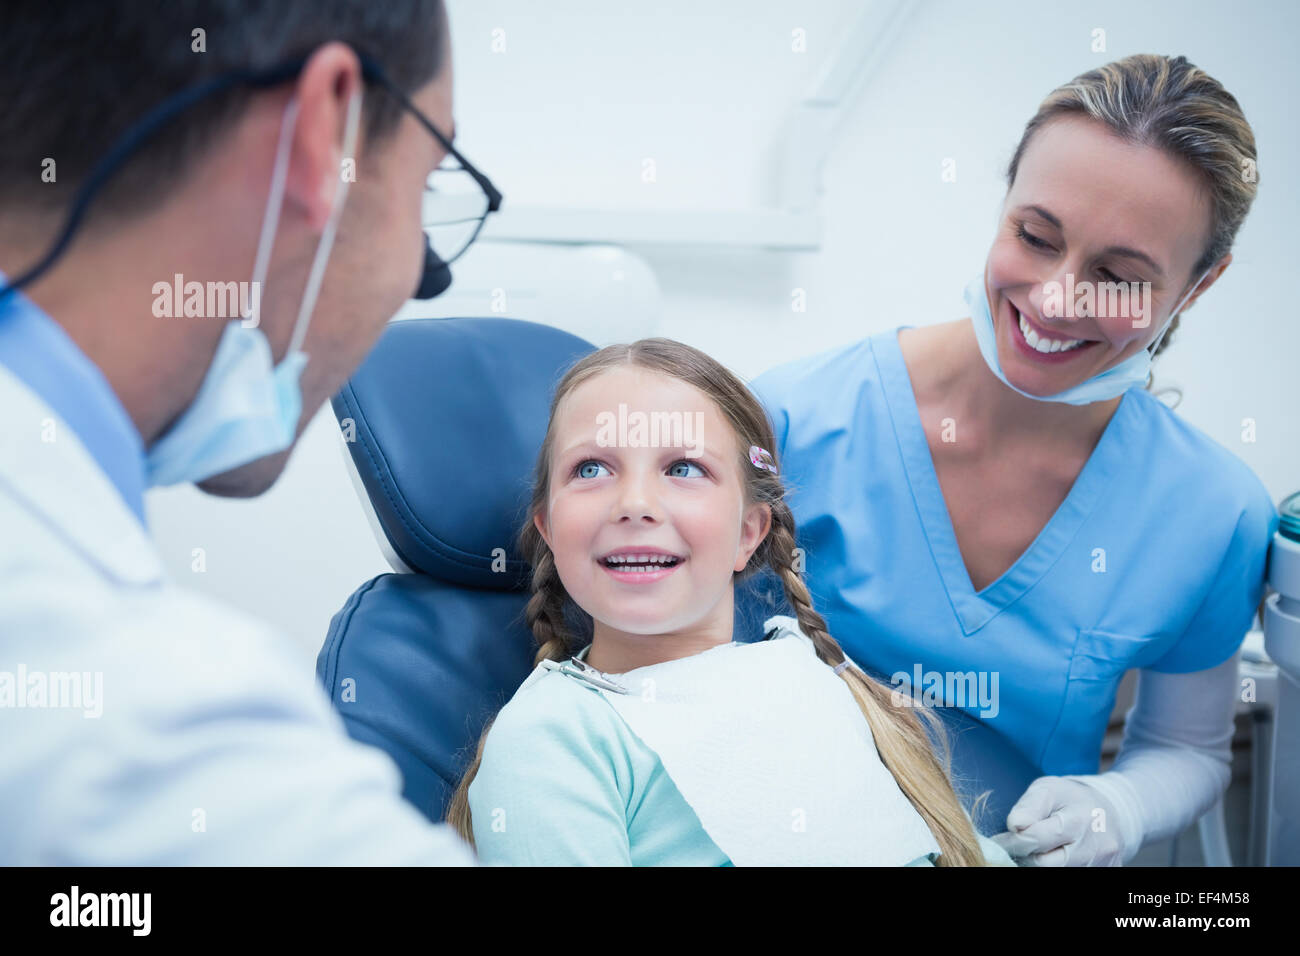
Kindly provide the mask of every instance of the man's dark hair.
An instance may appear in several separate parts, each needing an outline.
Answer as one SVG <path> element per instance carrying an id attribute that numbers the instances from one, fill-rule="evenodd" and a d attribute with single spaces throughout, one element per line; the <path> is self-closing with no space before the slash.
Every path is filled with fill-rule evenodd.
<path id="1" fill-rule="evenodd" d="M 340 41 L 376 60 L 399 88 L 410 93 L 438 76 L 443 68 L 446 21 L 443 0 L 43 0 L 6 0 L 0 19 L 0 209 L 46 211 L 65 208 L 88 173 L 124 131 L 167 97 L 206 79 L 237 70 L 266 69 L 307 54 L 328 41 Z M 174 118 L 125 163 L 94 202 L 94 210 L 130 213 L 144 210 L 164 197 L 183 175 L 196 155 L 227 131 L 242 114 L 255 90 L 241 86 L 212 95 Z M 402 111 L 395 98 L 376 84 L 367 84 L 363 106 L 367 136 L 374 142 L 395 130 Z M 42 182 L 43 163 L 48 158 L 56 161 L 56 182 Z M 203 52 L 196 52 L 195 30 L 202 30 Z"/>

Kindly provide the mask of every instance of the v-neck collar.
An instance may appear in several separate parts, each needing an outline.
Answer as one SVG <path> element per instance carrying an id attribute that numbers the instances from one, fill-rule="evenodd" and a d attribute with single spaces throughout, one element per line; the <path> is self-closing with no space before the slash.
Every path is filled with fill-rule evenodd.
<path id="1" fill-rule="evenodd" d="M 926 537 L 957 618 L 966 634 L 974 633 L 1037 582 L 1059 558 L 1112 483 L 1119 466 L 1120 450 L 1127 445 L 1126 435 L 1134 426 L 1136 412 L 1132 389 L 1127 391 L 1062 504 L 1026 549 L 1002 575 L 982 590 L 976 592 L 961 554 L 924 431 L 909 374 L 898 340 L 898 328 L 872 336 L 872 349 L 908 479 Z"/>

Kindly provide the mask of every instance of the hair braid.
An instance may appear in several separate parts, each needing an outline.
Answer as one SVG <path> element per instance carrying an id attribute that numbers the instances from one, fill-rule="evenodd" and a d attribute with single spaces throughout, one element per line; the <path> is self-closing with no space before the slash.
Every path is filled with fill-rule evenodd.
<path id="1" fill-rule="evenodd" d="M 564 622 L 564 608 L 566 594 L 557 572 L 553 555 L 548 548 L 543 547 L 536 564 L 532 580 L 532 594 L 525 608 L 525 620 L 539 644 L 534 661 L 535 666 L 545 660 L 564 660 L 572 655 L 572 639 Z"/>
<path id="2" fill-rule="evenodd" d="M 950 754 L 947 737 L 938 718 L 926 709 L 895 706 L 893 692 L 852 665 L 839 673 L 853 694 L 870 727 L 881 760 L 934 835 L 941 849 L 938 866 L 984 865 L 985 861 L 972 827 L 950 783 Z M 771 502 L 772 522 L 766 559 L 779 578 L 802 631 L 809 636 L 820 659 L 833 667 L 848 659 L 838 642 L 830 635 L 824 618 L 814 609 L 810 593 L 793 560 L 796 544 L 795 520 L 784 499 Z M 921 720 L 927 723 L 943 757 L 937 756 Z"/>

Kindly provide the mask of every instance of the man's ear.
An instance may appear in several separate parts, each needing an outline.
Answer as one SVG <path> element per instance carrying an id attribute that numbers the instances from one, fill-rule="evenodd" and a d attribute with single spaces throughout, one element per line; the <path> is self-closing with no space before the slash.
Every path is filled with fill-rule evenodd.
<path id="1" fill-rule="evenodd" d="M 741 535 L 736 563 L 733 569 L 737 573 L 743 570 L 752 556 L 765 539 L 771 528 L 771 509 L 769 504 L 753 504 L 747 510 L 742 521 Z"/>
<path id="2" fill-rule="evenodd" d="M 345 44 L 336 41 L 322 45 L 311 55 L 299 76 L 294 93 L 298 107 L 286 184 L 286 202 L 299 210 L 310 228 L 317 233 L 323 231 L 341 181 L 342 153 L 349 103 L 362 89 L 361 65 L 355 52 Z M 359 133 L 357 151 L 362 151 Z"/>

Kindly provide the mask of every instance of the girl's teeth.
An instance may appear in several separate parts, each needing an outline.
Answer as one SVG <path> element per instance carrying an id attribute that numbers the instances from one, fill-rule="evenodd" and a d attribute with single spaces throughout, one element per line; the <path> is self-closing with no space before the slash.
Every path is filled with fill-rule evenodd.
<path id="1" fill-rule="evenodd" d="M 677 563 L 677 559 L 667 555 L 622 555 L 608 557 L 605 562 L 611 566 L 617 566 L 621 570 L 642 572 L 673 565 Z"/>
<path id="2" fill-rule="evenodd" d="M 1086 343 L 1082 339 L 1066 340 L 1054 340 L 1041 337 L 1030 327 L 1023 315 L 1016 310 L 1020 329 L 1027 343 L 1036 350 L 1042 353 L 1050 353 L 1060 351 L 1068 351 L 1079 347 Z"/>

